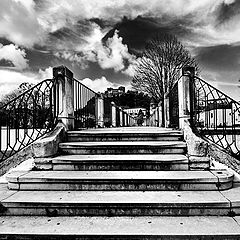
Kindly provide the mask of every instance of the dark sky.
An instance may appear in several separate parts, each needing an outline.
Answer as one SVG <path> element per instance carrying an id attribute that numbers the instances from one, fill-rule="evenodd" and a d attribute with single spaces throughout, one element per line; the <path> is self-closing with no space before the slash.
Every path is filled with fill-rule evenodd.
<path id="1" fill-rule="evenodd" d="M 96 0 L 60 0 L 56 1 L 50 0 L 0 0 L 0 95 L 15 88 L 23 81 L 37 82 L 51 76 L 51 67 L 64 64 L 68 66 L 74 73 L 75 77 L 81 80 L 95 90 L 103 91 L 106 87 L 123 85 L 129 88 L 134 71 L 134 66 L 137 60 L 141 55 L 147 41 L 157 33 L 161 34 L 168 33 L 176 35 L 178 38 L 198 61 L 201 68 L 201 76 L 211 84 L 219 88 L 240 101 L 239 84 L 240 74 L 240 0 L 137 0 L 106 0 L 102 1 Z"/>

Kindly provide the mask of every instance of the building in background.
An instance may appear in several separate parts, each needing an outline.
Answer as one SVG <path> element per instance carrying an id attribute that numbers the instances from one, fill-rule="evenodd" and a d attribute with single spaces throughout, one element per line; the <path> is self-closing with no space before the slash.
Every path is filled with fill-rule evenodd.
<path id="1" fill-rule="evenodd" d="M 113 88 L 107 88 L 107 89 L 104 93 L 104 97 L 115 97 L 120 96 L 125 93 L 125 87 L 121 86 L 120 87 L 115 89 Z"/>

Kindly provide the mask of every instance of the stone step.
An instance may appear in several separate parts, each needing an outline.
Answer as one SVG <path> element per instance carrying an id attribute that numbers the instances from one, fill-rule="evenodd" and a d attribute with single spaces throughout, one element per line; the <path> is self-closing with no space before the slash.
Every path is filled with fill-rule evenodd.
<path id="1" fill-rule="evenodd" d="M 94 130 L 71 131 L 67 131 L 67 137 L 68 141 L 73 142 L 80 142 L 78 141 L 84 142 L 91 141 L 89 142 L 100 141 L 176 141 L 181 140 L 183 139 L 183 135 L 181 131 L 173 130 L 169 130 L 165 129 L 161 131 L 151 131 L 147 132 L 141 131 L 137 132 L 132 130 L 125 131 L 102 129 L 98 130 L 94 129 Z"/>
<path id="2" fill-rule="evenodd" d="M 131 155 L 64 155 L 56 157 L 52 159 L 52 166 L 53 170 L 69 170 L 94 171 L 103 170 L 107 171 L 124 170 L 133 170 L 137 171 L 150 170 L 188 170 L 188 159 L 185 155 L 177 154 L 147 154 L 143 155 L 139 154 L 133 154 Z M 41 164 L 41 160 L 40 162 L 36 164 Z"/>
<path id="3" fill-rule="evenodd" d="M 60 143 L 59 146 L 61 152 L 67 154 L 125 154 L 157 154 L 161 153 L 168 154 L 184 154 L 186 151 L 186 143 L 179 141 L 133 141 L 135 142 L 127 141 L 120 141 L 118 142 L 72 142 Z"/>
<path id="4" fill-rule="evenodd" d="M 99 191 L 106 190 L 110 191 L 114 190 L 121 191 L 157 191 L 192 190 L 220 190 L 232 188 L 233 179 L 233 175 L 224 169 L 223 171 L 27 171 L 18 171 L 12 172 L 7 175 L 8 185 L 10 189 L 23 190 L 83 190 L 81 191 L 94 190 Z"/>
<path id="5" fill-rule="evenodd" d="M 0 230 L 1 239 L 30 240 L 30 239 L 47 240 L 45 239 L 57 240 L 61 239 L 66 240 L 98 240 L 103 239 L 110 240 L 158 240 L 178 240 L 182 239 L 201 240 L 229 240 L 240 239 L 240 217 L 224 217 L 210 216 L 204 217 L 200 216 L 190 217 L 108 217 L 45 217 L 41 216 L 17 217 L 10 217 L 1 217 Z"/>
<path id="6" fill-rule="evenodd" d="M 50 216 L 54 217 L 59 216 L 195 216 L 199 215 L 226 216 L 231 214 L 231 202 L 218 191 L 144 191 L 132 191 L 128 192 L 124 191 L 17 191 L 9 190 L 6 197 L 1 196 L 1 215 L 16 215 L 20 216 L 27 215 L 31 216 L 35 215 Z M 240 208 L 240 195 L 238 195 L 238 202 L 235 203 L 235 208 Z"/>

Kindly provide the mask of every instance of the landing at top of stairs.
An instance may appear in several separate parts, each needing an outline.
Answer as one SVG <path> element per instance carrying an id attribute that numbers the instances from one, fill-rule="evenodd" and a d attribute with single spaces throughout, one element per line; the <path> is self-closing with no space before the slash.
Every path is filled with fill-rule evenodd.
<path id="1" fill-rule="evenodd" d="M 103 128 L 89 129 L 81 130 L 67 131 L 70 133 L 95 133 L 134 133 L 156 133 L 182 133 L 182 131 L 169 128 L 150 127 L 118 127 L 116 128 Z"/>
<path id="2" fill-rule="evenodd" d="M 133 128 L 106 128 L 92 129 L 82 130 L 68 131 L 67 134 L 68 141 L 115 141 L 119 140 L 126 141 L 152 141 L 156 140 L 173 141 L 182 140 L 183 136 L 182 132 L 178 130 L 172 130 L 172 129 L 149 127 L 150 128 L 138 127 Z"/>

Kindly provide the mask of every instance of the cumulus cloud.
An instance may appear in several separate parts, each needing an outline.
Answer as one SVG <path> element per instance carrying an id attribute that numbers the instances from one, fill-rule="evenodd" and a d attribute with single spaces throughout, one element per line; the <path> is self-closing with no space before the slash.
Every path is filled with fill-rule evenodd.
<path id="1" fill-rule="evenodd" d="M 107 88 L 118 88 L 120 86 L 125 86 L 126 90 L 130 90 L 131 89 L 131 85 L 129 83 L 128 85 L 124 84 L 116 84 L 111 82 L 107 80 L 105 76 L 100 77 L 102 78 L 97 78 L 93 80 L 89 78 L 84 78 L 86 79 L 81 80 L 82 83 L 88 87 L 96 92 L 103 92 L 107 90 Z"/>
<path id="2" fill-rule="evenodd" d="M 237 8 L 236 1 L 232 0 L 203 0 L 199 1 L 193 0 L 171 0 L 167 1 L 163 0 L 140 0 L 136 1 L 128 0 L 120 0 L 116 1 L 108 0 L 90 0 L 92 1 L 78 0 L 73 1 L 67 0 L 60 0 L 56 1 L 48 0 L 37 1 L 31 0 L 0 0 L 0 36 L 5 37 L 16 44 L 31 47 L 36 43 L 41 44 L 57 44 L 54 42 L 50 43 L 46 40 L 49 38 L 49 33 L 53 33 L 61 29 L 74 29 L 77 24 L 82 21 L 97 18 L 103 20 L 108 26 L 112 26 L 121 21 L 124 15 L 131 20 L 139 16 L 161 19 L 162 24 L 165 25 L 174 21 L 180 21 L 183 19 L 188 19 L 188 24 L 184 27 L 189 29 L 197 35 L 194 39 L 200 38 L 201 44 L 209 44 L 214 41 L 228 42 L 232 42 L 239 38 L 239 13 L 237 13 L 227 22 L 220 26 L 217 23 L 219 11 L 225 6 Z M 74 34 L 74 30 L 69 37 L 70 42 Z M 76 32 L 77 36 L 80 33 Z M 61 45 L 61 42 L 56 42 Z"/>
<path id="3" fill-rule="evenodd" d="M 36 73 L 28 72 L 19 72 L 14 70 L 4 69 L 0 69 L 0 99 L 6 94 L 18 88 L 18 86 L 22 83 L 26 82 L 36 84 L 41 81 L 48 78 L 52 78 L 52 69 L 53 68 L 49 67 L 43 70 L 41 69 Z"/>
<path id="4" fill-rule="evenodd" d="M 136 61 L 136 57 L 129 53 L 127 45 L 123 44 L 123 39 L 118 35 L 118 31 L 115 31 L 113 37 L 108 39 L 104 44 L 102 40 L 105 34 L 97 25 L 93 24 L 93 29 L 91 35 L 85 37 L 85 44 L 77 46 L 76 49 L 77 53 L 75 52 L 65 51 L 61 52 L 57 52 L 56 55 L 61 58 L 67 59 L 73 62 L 78 62 L 83 68 L 87 67 L 87 62 L 97 62 L 102 69 L 114 69 L 114 71 L 124 73 L 128 75 L 133 75 L 133 66 Z"/>
<path id="5" fill-rule="evenodd" d="M 106 69 L 112 69 L 117 72 L 132 76 L 134 72 L 134 65 L 136 61 L 136 57 L 129 53 L 127 45 L 123 43 L 123 39 L 119 35 L 117 31 L 106 42 L 102 42 L 103 38 L 110 29 L 117 28 L 116 24 L 120 22 L 124 23 L 123 18 L 125 16 L 129 19 L 134 19 L 139 16 L 151 19 L 152 23 L 163 28 L 171 29 L 176 28 L 175 22 L 183 30 L 183 41 L 193 48 L 197 46 L 211 46 L 221 44 L 234 44 L 236 45 L 240 43 L 240 7 L 237 0 L 203 0 L 199 1 L 193 0 L 139 0 L 135 1 L 129 0 L 120 0 L 116 1 L 110 0 L 93 0 L 89 1 L 83 0 L 60 0 L 56 1 L 48 0 L 0 0 L 0 37 L 5 38 L 14 43 L 7 47 L 0 45 L 0 58 L 10 62 L 19 70 L 26 68 L 28 63 L 26 59 L 25 51 L 17 46 L 24 47 L 24 49 L 33 48 L 35 43 L 42 45 L 44 50 L 55 53 L 60 58 L 66 59 L 72 62 L 77 62 L 82 68 L 86 68 L 89 62 L 98 63 L 101 68 Z M 36 74 L 24 73 L 18 73 L 14 71 L 1 70 L 1 74 L 7 78 L 9 73 L 9 79 L 37 79 Z M 102 22 L 104 24 L 91 24 L 94 18 Z M 9 88 L 12 82 L 14 86 L 13 80 L 9 80 L 4 87 Z M 2 87 L 2 78 L 0 75 L 0 87 Z M 129 30 L 124 28 L 123 32 Z M 8 50 L 8 54 L 4 53 Z"/>
<path id="6" fill-rule="evenodd" d="M 225 0 L 221 1 L 209 1 L 209 7 L 204 6 L 202 9 L 196 10 L 196 14 L 195 17 L 190 17 L 191 23 L 187 27 L 192 33 L 192 38 L 190 37 L 191 44 L 198 46 L 211 46 L 223 44 L 239 44 L 240 40 L 240 2 L 233 0 Z"/>
<path id="7" fill-rule="evenodd" d="M 16 44 L 28 47 L 32 47 L 34 43 L 38 43 L 42 40 L 43 29 L 40 25 L 37 18 L 37 14 L 35 10 L 35 4 L 33 0 L 0 0 L 0 37 L 4 37 Z"/>
<path id="8" fill-rule="evenodd" d="M 111 87 L 113 88 L 117 87 L 117 85 L 112 83 L 105 78 L 107 77 L 101 76 L 103 77 L 99 78 L 93 80 L 89 78 L 84 78 L 86 79 L 81 80 L 82 83 L 88 87 L 96 92 L 104 92 L 107 88 Z"/>
<path id="9" fill-rule="evenodd" d="M 116 71 L 120 71 L 125 69 L 125 64 L 123 63 L 127 61 L 128 65 L 129 64 L 133 63 L 135 60 L 135 56 L 131 55 L 128 51 L 128 47 L 122 43 L 122 38 L 118 36 L 118 32 L 116 30 L 113 36 L 113 37 L 108 39 L 105 46 L 102 45 L 97 48 L 96 55 L 96 59 L 99 64 L 103 69 L 112 68 Z"/>
<path id="10" fill-rule="evenodd" d="M 130 65 L 129 69 L 122 69 L 120 54 L 123 60 L 126 52 L 121 40 L 117 34 L 110 39 L 106 45 L 102 44 L 101 40 L 108 30 L 121 20 L 125 16 L 129 19 L 133 19 L 139 16 L 146 17 L 157 20 L 156 23 L 163 27 L 172 26 L 174 22 L 178 22 L 180 28 L 187 30 L 182 40 L 188 47 L 205 46 L 209 46 L 226 43 L 229 44 L 240 42 L 240 13 L 219 25 L 218 17 L 224 5 L 230 7 L 237 2 L 233 0 L 203 0 L 199 1 L 193 0 L 171 0 L 167 1 L 163 0 L 140 0 L 136 1 L 124 0 L 115 1 L 109 0 L 100 1 L 96 0 L 89 1 L 81 0 L 72 1 L 66 0 L 60 0 L 57 2 L 47 0 L 37 3 L 38 20 L 46 31 L 53 32 L 62 29 L 71 29 L 72 31 L 66 31 L 62 34 L 63 38 L 62 41 L 56 38 L 52 43 L 54 47 L 61 50 L 56 53 L 57 56 L 80 64 L 82 68 L 86 68 L 88 61 L 97 62 L 104 69 L 111 68 L 116 71 L 120 71 L 126 74 L 132 74 L 134 68 L 130 64 L 135 60 L 130 56 L 125 57 Z M 91 27 L 83 29 L 84 35 L 79 34 L 77 26 L 83 24 L 82 20 L 88 20 L 93 18 L 98 19 L 108 24 L 103 24 L 102 28 L 94 26 L 91 31 Z M 113 49 L 117 51 L 110 51 Z"/>
<path id="11" fill-rule="evenodd" d="M 73 1 L 65 0 L 60 0 L 56 2 L 51 0 L 45 0 L 45 1 L 37 3 L 39 10 L 43 26 L 44 25 L 53 31 L 66 25 L 66 23 L 73 23 L 80 19 L 80 18 L 85 19 L 97 18 L 110 20 L 114 22 L 121 20 L 123 16 L 130 18 L 135 18 L 140 15 L 145 16 L 160 17 L 167 14 L 171 16 L 182 16 L 187 15 L 193 12 L 198 12 L 200 11 L 205 12 L 224 1 L 214 0 L 211 1 L 207 0 L 195 1 L 197 0 L 177 0 L 179 1 L 171 0 L 167 1 L 163 0 L 139 0 L 135 1 L 129 0 L 120 0 L 116 1 L 108 0 L 90 0 L 92 1 L 78 0 Z M 225 2 L 230 2 L 230 0 L 225 0 Z"/>
<path id="12" fill-rule="evenodd" d="M 43 80 L 46 79 L 51 79 L 53 76 L 53 69 L 50 65 L 48 68 L 43 69 L 39 69 L 39 71 L 37 75 L 36 74 L 37 79 Z"/>
<path id="13" fill-rule="evenodd" d="M 24 57 L 26 57 L 26 53 L 24 49 L 21 49 L 17 46 L 13 44 L 3 46 L 0 42 L 0 60 L 5 60 L 10 62 L 14 65 L 16 69 L 21 70 L 22 70 L 28 67 L 28 60 Z"/>

